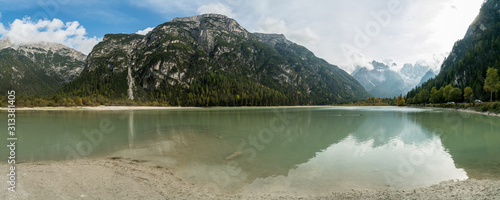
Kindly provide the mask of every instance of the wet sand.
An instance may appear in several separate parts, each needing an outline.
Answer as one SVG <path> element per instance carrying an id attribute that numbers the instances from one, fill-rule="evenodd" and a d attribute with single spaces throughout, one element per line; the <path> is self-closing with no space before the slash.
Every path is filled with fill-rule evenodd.
<path id="1" fill-rule="evenodd" d="M 0 181 L 0 186 L 5 191 L 0 194 L 0 199 L 500 199 L 500 180 L 470 180 L 457 182 L 449 181 L 428 187 L 403 190 L 358 190 L 336 191 L 326 194 L 318 194 L 302 195 L 296 194 L 292 191 L 284 191 L 277 193 L 247 193 L 236 191 L 231 194 L 218 193 L 212 190 L 198 188 L 178 177 L 173 169 L 158 166 L 145 161 L 120 158 L 115 157 L 87 160 L 52 162 L 21 163 L 16 165 L 17 169 L 17 189 L 15 193 L 6 191 L 7 181 Z M 0 168 L 7 172 L 9 165 L 2 163 Z"/>

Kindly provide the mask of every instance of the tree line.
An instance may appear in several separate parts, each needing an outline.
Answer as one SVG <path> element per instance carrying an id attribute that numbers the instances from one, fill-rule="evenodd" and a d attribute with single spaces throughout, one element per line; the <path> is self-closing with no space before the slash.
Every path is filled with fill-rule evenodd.
<path id="1" fill-rule="evenodd" d="M 424 88 L 419 88 L 420 91 L 414 95 L 409 94 L 406 100 L 407 103 L 412 104 L 442 103 L 449 102 L 473 102 L 476 97 L 473 89 L 469 86 L 462 89 L 458 87 L 453 87 L 451 83 L 445 86 L 438 88 L 434 86 L 430 91 Z M 490 97 L 490 101 L 493 101 L 495 95 L 500 89 L 500 83 L 498 75 L 498 69 L 492 68 L 488 68 L 485 82 L 483 86 L 484 91 L 488 92 Z"/>
<path id="2" fill-rule="evenodd" d="M 209 72 L 195 80 L 188 86 L 179 84 L 164 84 L 153 90 L 147 91 L 140 88 L 136 89 L 133 100 L 127 99 L 127 85 L 126 81 L 115 81 L 120 79 L 111 78 L 107 79 L 101 78 L 104 76 L 89 76 L 99 78 L 88 78 L 87 81 L 78 80 L 56 93 L 49 95 L 18 95 L 17 105 L 21 107 L 71 106 L 97 106 L 101 105 L 112 106 L 195 106 L 199 107 L 222 106 L 280 106 L 303 105 L 310 105 L 316 102 L 321 102 L 321 99 L 312 97 L 299 89 L 290 87 L 286 88 L 274 89 L 241 77 L 233 77 L 229 74 L 225 74 Z M 324 99 L 331 98 L 331 94 Z M 2 101 L 6 102 L 5 96 Z M 114 76 L 120 76 L 120 74 Z"/>

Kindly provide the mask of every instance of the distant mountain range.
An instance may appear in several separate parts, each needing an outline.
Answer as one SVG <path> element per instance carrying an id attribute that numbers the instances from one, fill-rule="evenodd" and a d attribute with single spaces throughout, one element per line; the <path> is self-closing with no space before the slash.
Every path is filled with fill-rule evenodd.
<path id="1" fill-rule="evenodd" d="M 46 43 L 23 45 L 13 45 L 7 40 L 0 40 L 0 93 L 6 94 L 8 90 L 16 89 L 19 93 L 45 95 L 55 92 L 60 89 L 66 84 L 75 79 L 85 67 L 85 61 L 86 55 L 63 45 Z"/>
<path id="2" fill-rule="evenodd" d="M 351 76 L 340 68 L 317 57 L 309 50 L 286 39 L 283 35 L 275 34 L 250 33 L 232 19 L 222 15 L 208 14 L 192 17 L 176 18 L 169 22 L 159 25 L 146 35 L 128 34 L 106 34 L 103 41 L 95 46 L 88 57 L 67 47 L 55 44 L 42 44 L 19 46 L 10 45 L 5 39 L 2 44 L 0 74 L 2 78 L 1 89 L 6 90 L 11 88 L 18 89 L 20 93 L 31 95 L 40 95 L 53 94 L 56 90 L 58 95 L 89 97 L 102 97 L 110 99 L 126 99 L 140 101 L 153 101 L 169 105 L 196 106 L 234 106 L 329 104 L 361 100 L 372 96 Z"/>
<path id="3" fill-rule="evenodd" d="M 389 65 L 376 61 L 372 61 L 369 65 L 371 69 L 364 67 L 359 67 L 351 75 L 362 84 L 365 89 L 376 97 L 381 98 L 392 98 L 400 95 L 404 95 L 416 86 L 426 81 L 435 76 L 432 72 L 429 67 L 419 64 L 406 64 L 398 71 L 394 71 Z M 394 62 L 390 65 L 396 65 Z"/>
<path id="4" fill-rule="evenodd" d="M 463 39 L 456 42 L 451 52 L 442 65 L 440 73 L 436 77 L 423 84 L 419 87 L 409 92 L 407 96 L 411 98 L 415 97 L 421 90 L 431 91 L 432 87 L 440 88 L 450 84 L 463 90 L 466 87 L 472 87 L 475 97 L 484 100 L 489 99 L 490 94 L 484 91 L 483 87 L 487 69 L 491 67 L 500 70 L 500 0 L 488 0 L 484 2 L 479 14 L 469 28 Z"/>

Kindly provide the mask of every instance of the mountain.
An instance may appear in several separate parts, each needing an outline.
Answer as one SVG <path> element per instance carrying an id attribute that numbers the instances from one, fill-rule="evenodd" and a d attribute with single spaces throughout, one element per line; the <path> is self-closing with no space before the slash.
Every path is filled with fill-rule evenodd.
<path id="1" fill-rule="evenodd" d="M 75 79 L 84 68 L 86 55 L 82 53 L 60 44 L 48 43 L 44 43 L 25 45 L 13 45 L 7 40 L 0 40 L 0 93 L 4 94 L 9 90 L 16 90 L 16 94 L 37 95 L 44 95 L 52 93 L 63 87 L 63 85 Z"/>
<path id="2" fill-rule="evenodd" d="M 161 102 L 171 105 L 196 106 L 239 105 L 285 105 L 308 104 L 329 104 L 364 99 L 370 96 L 357 81 L 344 71 L 315 56 L 307 49 L 288 40 L 282 35 L 273 34 L 249 33 L 234 20 L 222 15 L 206 14 L 198 16 L 174 19 L 155 28 L 145 36 L 134 34 L 106 34 L 103 41 L 96 45 L 88 56 L 87 65 L 79 77 L 64 88 L 64 93 L 82 96 L 91 96 L 100 95 L 108 98 L 137 99 Z"/>
<path id="3" fill-rule="evenodd" d="M 463 89 L 468 86 L 473 89 L 475 97 L 484 100 L 489 98 L 489 94 L 483 90 L 484 80 L 486 76 L 486 72 L 489 67 L 500 69 L 500 0 L 486 0 L 483 4 L 479 14 L 474 21 L 469 27 L 463 39 L 456 42 L 453 47 L 452 51 L 442 64 L 440 73 L 433 79 L 425 83 L 421 86 L 409 92 L 407 96 L 411 98 L 415 97 L 420 91 L 425 90 L 429 91 L 434 87 L 438 88 L 451 84 L 456 87 Z"/>
<path id="4" fill-rule="evenodd" d="M 433 78 L 435 78 L 435 76 L 436 76 L 432 70 L 429 70 L 421 79 L 421 80 L 417 86 L 418 87 L 420 86 L 429 80 Z"/>
<path id="5" fill-rule="evenodd" d="M 404 64 L 402 69 L 400 71 L 401 74 L 411 79 L 416 79 L 420 80 L 429 70 L 429 67 L 421 64 L 417 63 L 414 65 L 407 63 L 408 64 Z"/>
<path id="6" fill-rule="evenodd" d="M 430 67 L 425 65 L 423 65 L 418 62 L 414 64 L 412 64 L 408 63 L 403 65 L 403 67 L 399 72 L 404 80 L 405 84 L 404 94 L 411 90 L 417 86 L 419 86 L 420 83 L 422 79 L 430 69 Z"/>
<path id="7" fill-rule="evenodd" d="M 371 70 L 365 67 L 361 67 L 352 73 L 352 76 L 361 83 L 362 86 L 369 92 L 378 98 L 392 98 L 400 95 L 405 93 L 405 82 L 400 74 L 390 69 L 388 65 L 375 61 L 373 61 L 369 64 L 374 67 Z"/>
<path id="8" fill-rule="evenodd" d="M 352 73 L 352 76 L 361 83 L 366 90 L 378 98 L 392 98 L 400 95 L 405 94 L 419 84 L 422 79 L 430 69 L 430 67 L 417 63 L 415 65 L 407 63 L 402 66 L 401 70 L 397 71 L 392 70 L 390 66 L 397 66 L 396 63 L 385 64 L 377 61 L 372 61 L 369 65 L 373 68 L 371 70 L 365 67 L 360 67 Z"/>

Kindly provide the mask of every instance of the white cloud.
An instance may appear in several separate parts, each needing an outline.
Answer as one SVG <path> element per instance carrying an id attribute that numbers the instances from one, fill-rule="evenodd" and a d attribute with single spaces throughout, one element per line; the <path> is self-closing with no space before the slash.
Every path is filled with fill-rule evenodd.
<path id="1" fill-rule="evenodd" d="M 285 21 L 281 19 L 270 18 L 268 17 L 261 21 L 259 24 L 258 32 L 267 33 L 271 33 L 284 34 L 288 39 L 293 41 L 301 45 L 305 45 L 309 44 L 314 43 L 320 40 L 320 36 L 319 36 L 313 31 L 308 27 L 303 28 L 295 30 L 290 30 Z"/>
<path id="2" fill-rule="evenodd" d="M 30 18 L 25 18 L 22 20 L 17 19 L 6 28 L 0 22 L 0 33 L 3 38 L 9 39 L 12 44 L 19 45 L 43 42 L 59 43 L 73 48 L 86 54 L 88 54 L 97 43 L 102 40 L 102 38 L 92 37 L 87 37 L 86 29 L 80 25 L 78 21 L 68 22 L 65 23 L 58 19 L 48 20 L 38 20 L 37 22 L 33 22 Z"/>
<path id="3" fill-rule="evenodd" d="M 287 34 L 291 40 L 298 41 L 303 44 L 305 45 L 307 44 L 316 42 L 320 40 L 321 39 L 320 36 L 319 36 L 309 28 L 307 28 L 309 27 L 298 30 L 292 31 L 288 33 Z"/>
<path id="4" fill-rule="evenodd" d="M 357 52 L 359 53 L 355 53 L 354 57 L 356 58 L 350 60 L 349 65 L 347 65 L 343 66 L 345 70 L 351 73 L 360 68 L 366 68 L 369 70 L 373 70 L 374 68 L 372 64 L 369 64 L 372 62 L 366 58 L 364 54 Z"/>
<path id="5" fill-rule="evenodd" d="M 137 31 L 136 34 L 143 35 L 145 35 L 154 29 L 153 27 L 150 27 L 146 28 L 147 29 Z"/>
<path id="6" fill-rule="evenodd" d="M 284 33 L 289 31 L 289 29 L 286 24 L 284 20 L 277 19 L 268 17 L 266 19 L 262 20 L 259 24 L 259 32 L 268 33 Z"/>
<path id="7" fill-rule="evenodd" d="M 219 3 L 213 3 L 211 4 L 203 5 L 197 9 L 198 14 L 209 14 L 213 13 L 217 14 L 221 14 L 231 18 L 233 18 L 236 16 L 229 7 L 223 4 Z"/>

